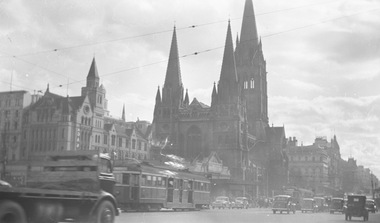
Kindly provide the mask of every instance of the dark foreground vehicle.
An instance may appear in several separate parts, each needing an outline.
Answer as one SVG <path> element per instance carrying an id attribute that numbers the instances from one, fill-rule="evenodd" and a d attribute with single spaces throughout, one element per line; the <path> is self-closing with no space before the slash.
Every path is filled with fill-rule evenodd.
<path id="1" fill-rule="evenodd" d="M 345 220 L 351 220 L 352 217 L 363 217 L 363 221 L 368 221 L 369 217 L 369 214 L 367 209 L 366 208 L 366 196 L 358 195 L 349 195 L 347 198 L 347 207 L 345 213 Z"/>
<path id="2" fill-rule="evenodd" d="M 273 207 L 272 208 L 273 214 L 276 214 L 276 212 L 281 212 L 279 213 L 285 212 L 289 214 L 291 212 L 293 212 L 294 215 L 296 210 L 295 204 L 293 201 L 292 197 L 288 195 L 278 195 L 274 197 Z"/>
<path id="3" fill-rule="evenodd" d="M 112 167 L 109 157 L 94 151 L 74 151 L 66 151 L 64 152 L 52 152 L 43 155 L 44 159 L 32 165 L 28 174 L 27 183 L 26 187 L 11 187 L 10 185 L 0 186 L 0 222 L 11 223 L 55 223 L 63 221 L 101 223 L 114 223 L 115 217 L 118 213 L 114 196 L 112 195 L 115 182 L 112 172 Z"/>
<path id="4" fill-rule="evenodd" d="M 331 199 L 330 208 L 329 207 L 330 211 L 330 214 L 335 214 L 333 213 L 338 212 L 343 213 L 344 199 L 342 198 L 335 198 L 335 197 Z"/>

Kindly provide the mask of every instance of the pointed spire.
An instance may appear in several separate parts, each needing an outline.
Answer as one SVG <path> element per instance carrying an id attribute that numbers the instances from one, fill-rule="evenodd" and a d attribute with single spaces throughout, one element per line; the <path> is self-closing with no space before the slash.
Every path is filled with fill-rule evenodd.
<path id="1" fill-rule="evenodd" d="M 46 92 L 44 93 L 49 93 L 49 84 L 48 82 Z"/>
<path id="2" fill-rule="evenodd" d="M 214 82 L 212 94 L 212 99 L 211 104 L 212 108 L 217 102 L 217 96 L 216 83 Z"/>
<path id="3" fill-rule="evenodd" d="M 258 44 L 258 35 L 253 5 L 252 0 L 246 0 L 244 10 L 242 26 L 241 31 L 240 39 L 240 43 L 247 44 L 254 47 Z"/>
<path id="4" fill-rule="evenodd" d="M 170 51 L 169 58 L 166 75 L 164 87 L 169 86 L 175 87 L 183 85 L 182 84 L 180 68 L 179 57 L 177 42 L 176 29 L 175 25 L 174 27 L 172 39 Z"/>
<path id="5" fill-rule="evenodd" d="M 230 20 L 228 23 L 227 35 L 225 44 L 223 60 L 220 78 L 220 81 L 237 82 L 237 77 L 236 70 L 234 53 L 232 37 L 231 31 Z"/>
<path id="6" fill-rule="evenodd" d="M 156 105 L 160 104 L 161 102 L 161 96 L 160 92 L 160 88 L 158 85 L 158 89 L 156 95 Z"/>
<path id="7" fill-rule="evenodd" d="M 187 106 L 189 105 L 189 98 L 188 93 L 188 89 L 186 89 L 186 92 L 184 101 L 184 105 Z"/>
<path id="8" fill-rule="evenodd" d="M 89 87 L 99 87 L 99 78 L 100 80 L 98 73 L 95 58 L 95 56 L 92 61 L 92 63 L 89 72 L 87 76 L 87 82 L 86 86 Z"/>
<path id="9" fill-rule="evenodd" d="M 125 104 L 123 104 L 122 117 L 122 119 L 125 123 Z"/>
<path id="10" fill-rule="evenodd" d="M 93 60 L 88 74 L 87 78 L 99 78 L 99 77 L 96 64 L 95 57 L 93 57 Z"/>
<path id="11" fill-rule="evenodd" d="M 236 41 L 236 48 L 238 46 L 239 42 L 239 34 L 237 32 Z"/>

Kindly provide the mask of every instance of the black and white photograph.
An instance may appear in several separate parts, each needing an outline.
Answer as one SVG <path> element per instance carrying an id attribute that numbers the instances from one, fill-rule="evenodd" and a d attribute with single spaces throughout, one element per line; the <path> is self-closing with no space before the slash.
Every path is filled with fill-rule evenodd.
<path id="1" fill-rule="evenodd" d="M 66 222 L 89 223 L 195 223 L 269 223 L 380 222 L 380 29 L 380 0 L 374 0 L 64 0 L 0 0 L 0 223 L 53 223 Z"/>

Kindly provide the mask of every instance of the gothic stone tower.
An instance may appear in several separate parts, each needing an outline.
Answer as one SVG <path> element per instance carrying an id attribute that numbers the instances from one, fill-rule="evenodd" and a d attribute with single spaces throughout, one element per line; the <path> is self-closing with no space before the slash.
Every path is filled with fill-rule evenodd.
<path id="1" fill-rule="evenodd" d="M 230 169 L 232 178 L 239 179 L 244 179 L 244 175 L 242 169 L 247 163 L 247 126 L 245 101 L 238 80 L 231 31 L 230 22 L 228 26 L 223 59 L 219 82 L 218 85 L 218 90 L 214 87 L 212 95 L 212 102 L 211 107 L 214 126 L 213 131 L 214 135 L 214 144 L 212 149 L 218 153 L 220 157 Z"/>
<path id="2" fill-rule="evenodd" d="M 239 84 L 242 88 L 247 104 L 247 112 L 249 133 L 253 135 L 258 139 L 265 140 L 265 130 L 268 126 L 268 107 L 266 62 L 264 59 L 261 40 L 259 40 L 258 35 L 253 7 L 252 0 L 246 0 L 241 31 L 240 40 L 237 40 L 237 44 L 235 52 Z"/>

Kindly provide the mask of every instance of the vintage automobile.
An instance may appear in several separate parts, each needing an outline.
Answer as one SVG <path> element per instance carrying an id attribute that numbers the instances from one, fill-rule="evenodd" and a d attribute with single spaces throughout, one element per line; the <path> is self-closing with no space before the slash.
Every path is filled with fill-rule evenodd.
<path id="1" fill-rule="evenodd" d="M 366 207 L 368 211 L 374 213 L 378 211 L 375 201 L 372 199 L 367 199 L 366 202 Z"/>
<path id="2" fill-rule="evenodd" d="M 249 201 L 248 198 L 244 197 L 236 197 L 234 202 L 232 208 L 242 209 L 245 208 L 243 209 L 248 209 L 249 205 Z"/>
<path id="3" fill-rule="evenodd" d="M 369 215 L 368 211 L 366 207 L 366 196 L 360 195 L 348 195 L 347 198 L 347 206 L 345 212 L 345 220 L 351 220 L 352 217 L 363 217 L 364 222 L 365 221 L 368 221 L 369 217 Z"/>
<path id="4" fill-rule="evenodd" d="M 288 214 L 292 211 L 294 215 L 296 211 L 295 203 L 293 201 L 292 197 L 289 195 L 278 195 L 274 197 L 273 206 L 272 208 L 273 214 L 276 214 L 276 212 L 280 212 L 282 215 L 282 212 L 287 212 Z"/>
<path id="5" fill-rule="evenodd" d="M 310 212 L 314 212 L 314 202 L 313 198 L 303 198 L 300 205 L 301 205 L 301 212 L 304 213 Z"/>
<path id="6" fill-rule="evenodd" d="M 229 197 L 223 196 L 217 196 L 215 200 L 211 205 L 213 209 L 215 208 L 219 208 L 219 209 L 223 208 L 223 209 L 227 208 L 231 209 L 231 203 Z"/>
<path id="7" fill-rule="evenodd" d="M 324 212 L 326 210 L 326 206 L 325 199 L 324 197 L 316 197 L 312 198 L 314 199 L 314 212 Z"/>
<path id="8" fill-rule="evenodd" d="M 343 198 L 333 197 L 331 200 L 330 206 L 329 208 L 330 214 L 334 214 L 336 212 L 344 213 L 343 207 L 344 205 L 344 200 Z"/>

